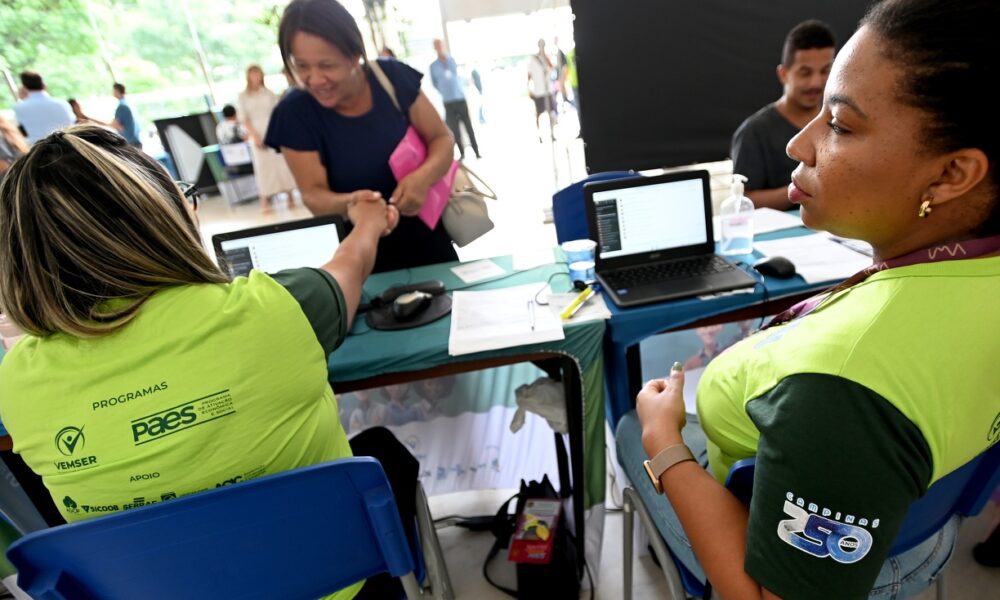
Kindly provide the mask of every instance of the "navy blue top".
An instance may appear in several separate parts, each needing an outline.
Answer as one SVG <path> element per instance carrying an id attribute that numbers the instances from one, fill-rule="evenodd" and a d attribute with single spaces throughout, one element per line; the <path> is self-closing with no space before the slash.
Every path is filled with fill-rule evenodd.
<path id="1" fill-rule="evenodd" d="M 392 59 L 378 59 L 380 66 L 394 86 L 398 102 L 406 115 L 397 110 L 387 93 L 369 69 L 364 69 L 372 91 L 373 107 L 367 114 L 354 117 L 345 116 L 332 109 L 323 108 L 306 90 L 296 89 L 286 95 L 273 110 L 265 139 L 265 144 L 278 150 L 283 147 L 299 151 L 317 151 L 326 170 L 330 190 L 340 193 L 347 193 L 361 189 L 375 190 L 388 200 L 398 184 L 388 164 L 389 157 L 403 137 L 410 124 L 407 113 L 419 94 L 422 74 L 408 66 Z M 380 240 L 374 271 L 379 272 L 457 260 L 457 254 L 441 221 L 433 232 L 418 218 L 404 216 L 392 234 Z"/>

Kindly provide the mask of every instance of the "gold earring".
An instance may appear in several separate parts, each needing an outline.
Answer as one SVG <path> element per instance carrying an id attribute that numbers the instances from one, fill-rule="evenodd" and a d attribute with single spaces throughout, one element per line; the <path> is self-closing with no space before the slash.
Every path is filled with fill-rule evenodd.
<path id="1" fill-rule="evenodd" d="M 919 218 L 924 218 L 931 213 L 933 209 L 931 204 L 933 197 L 930 197 L 922 202 L 919 208 L 918 215 Z"/>

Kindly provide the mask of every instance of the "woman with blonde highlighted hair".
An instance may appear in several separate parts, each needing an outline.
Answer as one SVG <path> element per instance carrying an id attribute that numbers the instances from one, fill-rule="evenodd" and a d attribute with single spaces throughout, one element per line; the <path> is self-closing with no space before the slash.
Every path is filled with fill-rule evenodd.
<path id="1" fill-rule="evenodd" d="M 0 417 L 13 442 L 13 449 L 41 479 L 65 520 L 75 521 L 353 454 L 338 417 L 337 401 L 327 380 L 327 356 L 344 340 L 357 308 L 362 283 L 374 264 L 378 239 L 397 225 L 398 212 L 381 200 L 355 203 L 349 211 L 356 224 L 330 261 L 319 268 L 290 269 L 269 275 L 258 271 L 230 281 L 202 248 L 191 188 L 175 184 L 161 166 L 115 133 L 95 126 L 80 124 L 42 139 L 14 164 L 0 187 L 0 309 L 27 334 L 4 358 L 0 368 Z"/>

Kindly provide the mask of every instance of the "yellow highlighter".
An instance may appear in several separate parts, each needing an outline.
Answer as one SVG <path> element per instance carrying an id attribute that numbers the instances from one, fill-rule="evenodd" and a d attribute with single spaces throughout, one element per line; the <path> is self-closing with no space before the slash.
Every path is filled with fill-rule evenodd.
<path id="1" fill-rule="evenodd" d="M 586 302 L 588 300 L 595 294 L 596 290 L 591 286 L 587 286 L 566 308 L 560 315 L 562 320 L 568 320 L 572 318 Z"/>

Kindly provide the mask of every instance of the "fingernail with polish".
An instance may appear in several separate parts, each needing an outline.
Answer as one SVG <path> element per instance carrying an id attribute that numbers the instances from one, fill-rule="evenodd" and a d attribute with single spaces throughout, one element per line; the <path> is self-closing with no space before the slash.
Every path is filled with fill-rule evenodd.
<path id="1" fill-rule="evenodd" d="M 683 371 L 683 367 L 681 363 L 679 362 L 674 362 L 671 368 L 672 373 L 676 372 L 678 373 Z"/>

